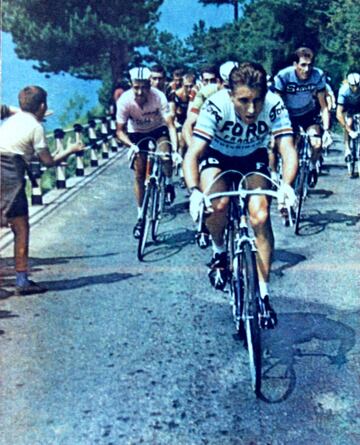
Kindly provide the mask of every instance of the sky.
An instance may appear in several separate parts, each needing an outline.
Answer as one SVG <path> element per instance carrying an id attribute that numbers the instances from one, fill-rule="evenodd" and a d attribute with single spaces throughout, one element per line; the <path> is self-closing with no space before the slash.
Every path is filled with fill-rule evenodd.
<path id="1" fill-rule="evenodd" d="M 0 102 L 11 105 L 17 105 L 17 95 L 19 90 L 25 86 L 31 84 L 40 85 L 48 91 L 48 106 L 55 111 L 54 115 L 48 119 L 46 126 L 53 128 L 59 125 L 58 118 L 64 111 L 74 93 L 86 98 L 87 102 L 84 111 L 91 110 L 97 103 L 97 93 L 101 85 L 100 81 L 88 81 L 77 79 L 67 74 L 46 76 L 32 68 L 36 61 L 20 60 L 15 53 L 11 35 L 7 33 L 1 33 L 1 65 Z M 161 17 L 157 28 L 162 31 L 166 30 L 183 39 L 191 33 L 193 26 L 200 20 L 204 20 L 207 26 L 218 27 L 227 22 L 232 21 L 233 11 L 232 6 L 226 5 L 218 7 L 211 5 L 204 7 L 195 0 L 165 0 L 160 9 Z"/>

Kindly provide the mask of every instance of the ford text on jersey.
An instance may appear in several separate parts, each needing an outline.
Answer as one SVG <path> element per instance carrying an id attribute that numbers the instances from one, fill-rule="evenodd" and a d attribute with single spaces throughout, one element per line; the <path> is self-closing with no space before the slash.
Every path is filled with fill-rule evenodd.
<path id="1" fill-rule="evenodd" d="M 240 117 L 236 112 L 227 90 L 222 90 L 212 96 L 205 103 L 200 112 L 194 131 L 194 136 L 209 141 L 211 148 L 216 150 L 227 156 L 234 156 L 239 157 L 246 156 L 261 148 L 267 148 L 269 143 L 271 134 L 275 137 L 287 135 L 292 135 L 292 128 L 287 111 L 280 97 L 274 93 L 268 92 L 266 96 L 263 108 L 257 119 L 253 124 L 247 125 L 242 121 Z"/>

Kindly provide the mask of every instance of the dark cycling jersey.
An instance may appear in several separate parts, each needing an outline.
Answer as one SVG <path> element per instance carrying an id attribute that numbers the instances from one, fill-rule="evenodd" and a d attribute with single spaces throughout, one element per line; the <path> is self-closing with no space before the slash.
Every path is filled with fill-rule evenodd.
<path id="1" fill-rule="evenodd" d="M 318 92 L 325 91 L 326 85 L 326 78 L 322 70 L 314 67 L 308 79 L 304 80 L 299 79 L 296 73 L 295 67 L 291 66 L 280 71 L 274 78 L 274 86 L 276 91 L 280 93 L 289 112 L 290 117 L 296 116 L 296 117 L 304 115 L 316 109 L 317 104 L 317 100 L 316 96 Z"/>

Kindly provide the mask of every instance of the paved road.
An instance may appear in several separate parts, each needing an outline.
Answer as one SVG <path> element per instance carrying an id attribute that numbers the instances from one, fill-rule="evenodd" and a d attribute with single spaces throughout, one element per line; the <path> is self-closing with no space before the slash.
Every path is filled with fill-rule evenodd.
<path id="1" fill-rule="evenodd" d="M 31 445 L 166 445 L 214 445 L 287 444 L 354 445 L 360 443 L 359 343 L 359 208 L 360 179 L 349 180 L 341 163 L 341 151 L 333 149 L 317 188 L 306 203 L 306 213 L 300 237 L 282 226 L 275 211 L 273 219 L 276 237 L 276 252 L 272 275 L 273 300 L 279 314 L 279 327 L 263 336 L 267 352 L 262 400 L 256 400 L 250 388 L 247 355 L 235 337 L 227 294 L 212 290 L 208 285 L 205 265 L 211 252 L 198 249 L 193 243 L 193 229 L 182 192 L 161 225 L 161 243 L 150 246 L 143 264 L 136 260 L 136 245 L 131 235 L 135 212 L 132 200 L 131 175 L 122 157 L 113 163 L 98 177 L 67 199 L 64 204 L 33 226 L 31 246 L 32 277 L 50 287 L 46 294 L 26 297 L 12 297 L 11 246 L 2 251 L 3 278 L 0 305 L 0 445 Z"/>

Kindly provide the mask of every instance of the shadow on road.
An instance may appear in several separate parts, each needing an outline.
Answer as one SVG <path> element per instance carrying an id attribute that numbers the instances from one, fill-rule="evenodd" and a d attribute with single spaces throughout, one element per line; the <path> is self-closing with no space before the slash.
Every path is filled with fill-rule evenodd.
<path id="1" fill-rule="evenodd" d="M 324 213 L 315 210 L 313 214 L 306 214 L 300 222 L 299 236 L 311 236 L 319 233 L 325 230 L 329 225 L 336 224 L 342 224 L 346 226 L 354 226 L 359 223 L 360 219 L 360 215 L 355 216 L 351 215 L 348 215 L 344 213 L 340 213 L 336 210 L 329 210 Z"/>
<path id="2" fill-rule="evenodd" d="M 161 225 L 160 228 L 160 232 L 158 237 L 158 241 L 154 242 L 148 243 L 146 248 L 144 257 L 143 262 L 147 262 L 149 263 L 162 261 L 167 258 L 171 257 L 177 254 L 186 246 L 194 243 L 194 231 L 187 229 L 176 229 L 169 231 L 161 232 Z"/>
<path id="3" fill-rule="evenodd" d="M 111 273 L 94 276 L 85 276 L 77 278 L 65 280 L 43 281 L 38 284 L 44 285 L 48 290 L 48 292 L 60 291 L 74 289 L 96 285 L 101 284 L 106 284 L 113 283 L 142 275 L 138 273 L 136 274 L 126 273 Z M 8 298 L 14 295 L 14 291 L 8 291 L 0 288 L 0 300 Z"/>
<path id="4" fill-rule="evenodd" d="M 306 256 L 299 254 L 287 251 L 288 250 L 276 249 L 274 255 L 274 262 L 271 270 L 272 274 L 273 274 L 279 277 L 283 276 L 285 270 L 295 266 L 301 262 L 306 260 Z M 284 263 L 281 266 L 277 267 L 276 262 Z"/>
<path id="5" fill-rule="evenodd" d="M 326 314 L 316 313 L 294 312 L 296 313 L 283 313 L 279 315 L 280 320 L 279 324 L 275 330 L 265 332 L 263 336 L 263 346 L 264 356 L 262 368 L 263 374 L 261 399 L 268 403 L 279 403 L 285 401 L 295 389 L 296 383 L 296 365 L 305 357 L 312 357 L 319 362 L 317 367 L 326 373 L 326 364 L 341 367 L 347 362 L 346 354 L 355 346 L 355 331 L 344 323 L 330 319 Z"/>

